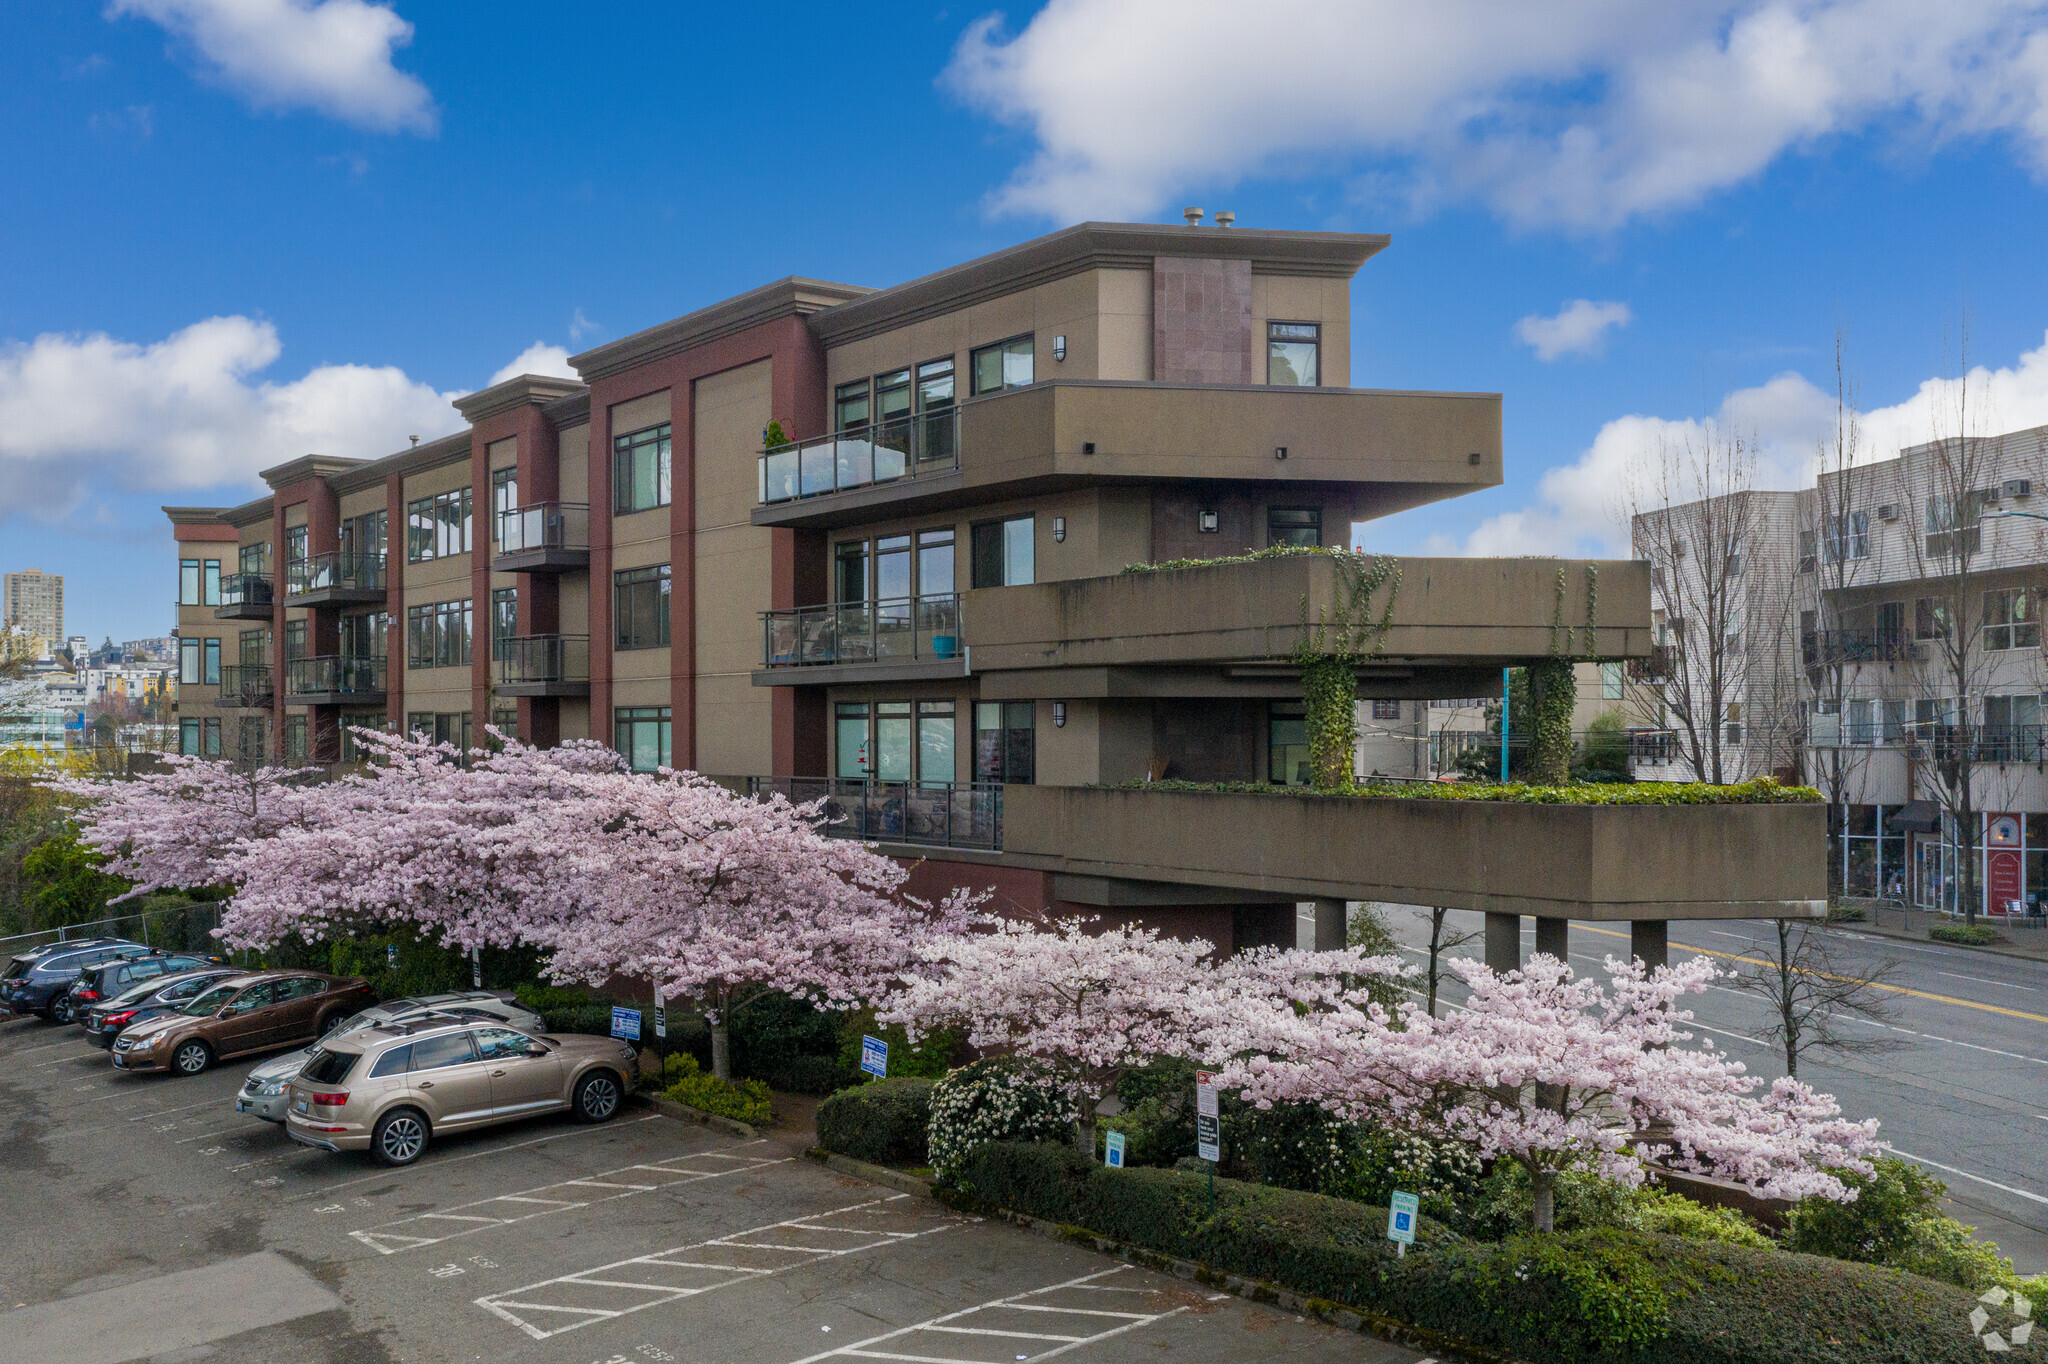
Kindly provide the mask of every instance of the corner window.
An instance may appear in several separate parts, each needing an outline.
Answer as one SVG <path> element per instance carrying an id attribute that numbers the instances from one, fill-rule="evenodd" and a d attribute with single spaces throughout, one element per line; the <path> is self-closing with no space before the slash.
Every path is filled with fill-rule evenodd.
<path id="1" fill-rule="evenodd" d="M 614 443 L 613 487 L 615 513 L 630 513 L 667 505 L 671 496 L 671 428 L 668 422 L 649 429 L 616 437 Z"/>
<path id="2" fill-rule="evenodd" d="M 1321 513 L 1320 508 L 1299 508 L 1273 507 L 1268 509 L 1268 546 L 1318 547 L 1322 544 Z"/>
<path id="3" fill-rule="evenodd" d="M 1320 324 L 1292 322 L 1269 322 L 1267 330 L 1268 362 L 1268 385 L 1313 387 L 1319 385 Z"/>
<path id="4" fill-rule="evenodd" d="M 1027 517 L 975 524 L 971 529 L 971 581 L 974 588 L 1025 585 L 1035 582 L 1035 517 Z"/>
<path id="5" fill-rule="evenodd" d="M 622 707 L 615 710 L 615 747 L 634 772 L 652 772 L 658 768 L 671 766 L 671 707 Z"/>
<path id="6" fill-rule="evenodd" d="M 614 618 L 617 650 L 665 647 L 670 644 L 670 610 L 671 572 L 669 564 L 623 571 L 615 574 Z"/>
<path id="7" fill-rule="evenodd" d="M 970 366 L 973 394 L 979 396 L 1031 384 L 1034 380 L 1034 336 L 1023 335 L 971 351 Z"/>

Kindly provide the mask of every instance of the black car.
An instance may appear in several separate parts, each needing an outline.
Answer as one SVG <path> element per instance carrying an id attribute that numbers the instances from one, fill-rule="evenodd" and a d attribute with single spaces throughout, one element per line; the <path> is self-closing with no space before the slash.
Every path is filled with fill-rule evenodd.
<path id="1" fill-rule="evenodd" d="M 85 1010 L 92 1005 L 114 998 L 135 985 L 167 975 L 223 964 L 222 960 L 195 954 L 156 951 L 142 955 L 120 958 L 84 969 L 68 992 L 68 1011 L 72 1021 L 83 1023 Z"/>
<path id="2" fill-rule="evenodd" d="M 219 981 L 244 973 L 239 968 L 209 965 L 172 976 L 161 976 L 137 985 L 106 1001 L 88 1006 L 83 1012 L 83 1023 L 88 1039 L 99 1048 L 110 1050 L 119 1033 L 132 1024 L 178 1010 Z"/>
<path id="3" fill-rule="evenodd" d="M 65 943 L 16 957 L 0 978 L 0 1005 L 17 1014 L 35 1013 L 53 1021 L 69 1021 L 68 991 L 83 970 L 118 958 L 150 953 L 148 945 L 122 940 L 94 940 L 85 944 Z"/>

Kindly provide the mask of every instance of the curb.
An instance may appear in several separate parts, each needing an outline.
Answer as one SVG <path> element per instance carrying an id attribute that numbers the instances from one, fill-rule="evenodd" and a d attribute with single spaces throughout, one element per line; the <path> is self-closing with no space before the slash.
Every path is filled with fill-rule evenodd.
<path id="1" fill-rule="evenodd" d="M 722 1116 L 708 1113 L 679 1103 L 658 1094 L 636 1093 L 631 1096 L 631 1101 L 651 1108 L 658 1114 L 674 1119 L 691 1122 L 751 1140 L 761 1137 L 761 1132 L 752 1125 Z"/>
<path id="2" fill-rule="evenodd" d="M 1207 1265 L 1157 1253 L 1077 1227 L 1057 1224 L 934 1187 L 930 1180 L 813 1148 L 805 1156 L 836 1171 L 939 1202 L 945 1206 L 991 1220 L 1003 1221 L 1027 1231 L 1223 1291 L 1232 1295 L 1313 1318 L 1326 1324 L 1467 1364 L 1523 1364 L 1515 1357 L 1497 1353 L 1431 1331 L 1321 1298 L 1295 1293 L 1278 1285 L 1216 1270 Z"/>
<path id="3" fill-rule="evenodd" d="M 1863 933 L 1898 941 L 2031 962 L 2038 964 L 2048 964 L 2048 952 L 2021 949 L 2015 945 L 1975 945 L 1949 942 L 1912 934 L 1901 930 L 1879 927 L 1867 921 L 1845 921 L 1824 924 L 1829 929 Z"/>

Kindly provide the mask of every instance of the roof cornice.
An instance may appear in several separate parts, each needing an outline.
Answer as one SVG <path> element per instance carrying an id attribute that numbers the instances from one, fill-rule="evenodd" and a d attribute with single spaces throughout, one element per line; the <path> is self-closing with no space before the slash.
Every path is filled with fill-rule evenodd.
<path id="1" fill-rule="evenodd" d="M 261 471 L 259 476 L 274 490 L 286 488 L 313 478 L 331 478 L 360 466 L 364 461 L 347 458 L 310 454 Z"/>
<path id="2" fill-rule="evenodd" d="M 471 433 L 466 429 L 375 460 L 362 463 L 331 480 L 336 493 L 347 493 L 378 485 L 391 475 L 408 476 L 468 459 L 471 453 Z"/>
<path id="3" fill-rule="evenodd" d="M 587 391 L 578 380 L 547 376 L 522 374 L 511 379 L 453 400 L 452 406 L 472 425 L 521 406 L 541 406 L 558 399 Z"/>
<path id="4" fill-rule="evenodd" d="M 589 394 L 587 388 L 583 388 L 573 395 L 548 403 L 543 409 L 543 415 L 557 431 L 586 423 L 589 418 Z"/>
<path id="5" fill-rule="evenodd" d="M 569 358 L 569 362 L 589 384 L 756 327 L 792 316 L 808 316 L 873 292 L 863 287 L 791 276 Z"/>

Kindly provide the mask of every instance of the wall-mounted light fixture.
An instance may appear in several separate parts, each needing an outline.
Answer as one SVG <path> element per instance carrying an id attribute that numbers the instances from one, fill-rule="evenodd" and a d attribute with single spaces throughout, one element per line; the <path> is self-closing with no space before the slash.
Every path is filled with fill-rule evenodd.
<path id="1" fill-rule="evenodd" d="M 1056 362 L 1063 362 L 1067 356 L 1067 336 L 1058 334 L 1054 339 L 1053 348 L 1053 357 Z"/>
<path id="2" fill-rule="evenodd" d="M 1054 538 L 1056 542 L 1064 542 L 1067 532 L 1067 522 L 1065 516 L 1055 516 L 1054 521 Z"/>
<path id="3" fill-rule="evenodd" d="M 1288 456 L 1288 448 L 1284 446 L 1275 447 L 1275 460 L 1284 461 Z"/>
<path id="4" fill-rule="evenodd" d="M 1083 443 L 1082 453 L 1086 456 L 1093 456 L 1096 452 L 1096 442 L 1089 441 Z"/>
<path id="5" fill-rule="evenodd" d="M 1213 510 L 1201 510 L 1198 514 L 1198 528 L 1201 533 L 1216 533 L 1219 528 L 1219 517 L 1217 512 Z"/>
<path id="6" fill-rule="evenodd" d="M 1063 701 L 1054 701 L 1053 706 L 1053 716 L 1055 727 L 1064 727 L 1067 720 L 1067 704 Z"/>

